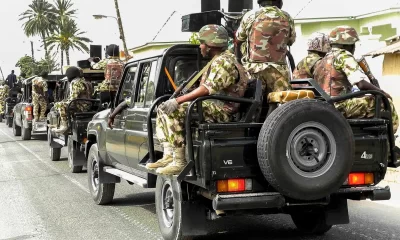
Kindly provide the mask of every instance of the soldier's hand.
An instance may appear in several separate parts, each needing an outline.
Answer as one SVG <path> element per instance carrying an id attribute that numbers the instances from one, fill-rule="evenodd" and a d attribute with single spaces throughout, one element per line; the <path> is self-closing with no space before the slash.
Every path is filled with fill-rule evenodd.
<path id="1" fill-rule="evenodd" d="M 112 125 L 114 124 L 114 118 L 110 117 L 109 116 L 108 123 L 108 127 L 111 129 L 113 129 Z"/>
<path id="2" fill-rule="evenodd" d="M 159 109 L 164 112 L 164 113 L 168 115 L 172 113 L 177 110 L 179 105 L 176 99 L 171 99 L 163 103 L 159 106 Z"/>

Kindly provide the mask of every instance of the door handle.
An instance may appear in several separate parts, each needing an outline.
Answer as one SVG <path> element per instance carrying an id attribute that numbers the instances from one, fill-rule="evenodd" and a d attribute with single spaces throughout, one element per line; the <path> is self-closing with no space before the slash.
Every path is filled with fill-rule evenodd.
<path id="1" fill-rule="evenodd" d="M 147 129 L 147 124 L 143 124 L 142 127 L 143 125 L 143 131 L 147 131 L 148 127 Z"/>

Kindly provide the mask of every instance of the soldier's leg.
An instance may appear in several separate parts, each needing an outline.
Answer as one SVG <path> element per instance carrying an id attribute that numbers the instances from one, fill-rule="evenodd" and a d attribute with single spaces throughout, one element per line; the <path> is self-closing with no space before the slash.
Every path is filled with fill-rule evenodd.
<path id="1" fill-rule="evenodd" d="M 191 102 L 187 102 L 180 105 L 176 111 L 169 115 L 165 114 L 162 114 L 162 117 L 159 123 L 161 125 L 160 129 L 166 137 L 166 139 L 173 148 L 173 162 L 168 165 L 168 166 L 157 169 L 157 173 L 162 174 L 168 175 L 172 175 L 179 174 L 187 164 L 185 157 L 184 134 L 184 121 L 186 113 L 187 108 L 190 103 Z"/>
<path id="2" fill-rule="evenodd" d="M 55 104 L 55 107 L 59 113 L 60 117 L 60 129 L 56 131 L 58 131 L 61 132 L 66 130 L 68 128 L 67 123 L 67 119 L 66 110 L 68 106 L 69 102 L 59 102 Z"/>
<path id="3" fill-rule="evenodd" d="M 40 98 L 39 104 L 40 106 L 40 118 L 41 120 L 45 120 L 46 116 L 45 116 L 47 108 L 47 103 L 45 99 L 44 98 Z"/>
<path id="4" fill-rule="evenodd" d="M 226 112 L 222 107 L 218 105 L 213 102 L 209 101 L 206 101 L 202 103 L 203 109 L 204 118 L 206 122 L 213 122 L 222 123 L 231 121 L 231 115 Z"/>
<path id="5" fill-rule="evenodd" d="M 39 121 L 39 116 L 40 118 L 39 111 L 39 106 L 40 108 L 39 100 L 37 96 L 33 95 L 32 97 L 33 111 L 34 119 L 35 121 Z"/>
<path id="6" fill-rule="evenodd" d="M 355 98 L 351 99 L 335 104 L 335 107 L 346 117 L 344 118 L 352 119 L 373 118 L 375 115 L 375 97 L 363 97 L 361 98 Z M 389 100 L 390 102 L 392 113 L 393 128 L 395 133 L 396 133 L 399 126 L 399 118 L 394 106 L 393 101 Z"/>
<path id="7" fill-rule="evenodd" d="M 173 146 L 167 141 L 166 128 L 165 114 L 160 110 L 158 108 L 157 112 L 156 125 L 156 135 L 159 141 L 163 147 L 163 158 L 159 159 L 157 162 L 153 163 L 147 163 L 146 166 L 147 169 L 155 169 L 163 167 L 165 167 L 173 161 Z"/>
<path id="8" fill-rule="evenodd" d="M 264 70 L 260 72 L 252 74 L 251 75 L 252 78 L 261 80 L 263 85 L 263 91 L 267 93 L 283 91 L 290 90 L 291 86 L 289 80 L 289 71 L 287 67 L 283 66 L 277 67 L 269 66 Z"/>

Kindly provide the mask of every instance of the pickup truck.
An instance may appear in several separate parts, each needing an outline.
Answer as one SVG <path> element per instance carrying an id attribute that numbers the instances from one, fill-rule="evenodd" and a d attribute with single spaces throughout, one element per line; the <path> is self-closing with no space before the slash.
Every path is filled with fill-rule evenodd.
<path id="1" fill-rule="evenodd" d="M 13 109 L 14 107 L 21 99 L 18 98 L 18 93 L 20 92 L 21 88 L 17 85 L 10 89 L 9 96 L 6 98 L 5 103 L 5 110 L 4 115 L 5 123 L 8 127 L 12 127 L 13 120 L 14 114 Z"/>
<path id="2" fill-rule="evenodd" d="M 23 140 L 30 140 L 33 133 L 34 134 L 47 134 L 47 126 L 45 122 L 39 122 L 33 123 L 34 116 L 33 115 L 32 90 L 32 80 L 37 76 L 34 76 L 27 79 L 25 79 L 22 85 L 22 92 L 23 92 L 21 101 L 14 106 L 13 111 L 14 117 L 13 115 L 12 127 L 14 136 L 21 136 Z M 52 93 L 56 86 L 57 79 L 52 78 L 47 80 L 48 88 L 50 93 Z M 48 105 L 47 104 L 46 114 L 50 111 L 52 100 L 51 94 L 49 94 Z M 55 77 L 53 78 L 61 77 L 61 75 L 51 75 Z"/>
<path id="3" fill-rule="evenodd" d="M 59 162 L 61 154 L 61 150 L 64 146 L 68 146 L 68 161 L 71 173 L 80 173 L 86 164 L 86 161 L 83 150 L 86 142 L 87 141 L 86 134 L 87 125 L 93 116 L 100 110 L 102 110 L 101 101 L 94 98 L 89 100 L 85 99 L 86 102 L 92 102 L 92 110 L 88 112 L 70 113 L 70 106 L 75 102 L 83 100 L 84 99 L 76 99 L 71 102 L 67 110 L 67 116 L 70 129 L 64 134 L 58 133 L 49 128 L 47 129 L 48 141 L 50 153 L 50 160 Z M 104 80 L 104 70 L 99 70 L 83 69 L 83 77 L 90 82 L 94 89 L 100 82 Z M 52 107 L 47 116 L 47 124 L 55 126 L 58 126 L 60 122 L 60 117 L 58 112 Z M 68 92 L 69 86 L 69 82 L 65 80 L 59 84 L 59 88 L 64 91 L 63 94 L 59 93 L 58 95 L 63 95 L 63 99 L 66 100 L 69 96 Z"/>
<path id="4" fill-rule="evenodd" d="M 261 82 L 255 79 L 250 82 L 244 98 L 235 98 L 224 96 L 208 96 L 197 99 L 190 104 L 185 119 L 187 165 L 179 175 L 173 176 L 160 175 L 145 168 L 146 163 L 154 162 L 161 158 L 163 150 L 155 135 L 156 106 L 170 98 L 174 91 L 165 72 L 165 67 L 177 85 L 181 80 L 181 76 L 188 77 L 200 70 L 209 59 L 202 58 L 196 45 L 178 44 L 163 51 L 155 52 L 146 56 L 137 56 L 126 65 L 114 107 L 126 98 L 127 93 L 131 100 L 131 105 L 115 117 L 113 130 L 107 124 L 110 109 L 95 114 L 87 126 L 87 141 L 85 145 L 85 155 L 87 159 L 88 184 L 94 202 L 99 205 L 110 204 L 113 199 L 116 184 L 123 179 L 144 188 L 155 188 L 155 200 L 158 222 L 163 239 L 185 239 L 190 236 L 207 234 L 207 222 L 233 215 L 289 214 L 300 231 L 310 234 L 323 234 L 331 229 L 332 225 L 349 224 L 349 218 L 347 200 L 387 200 L 391 198 L 390 188 L 376 186 L 385 176 L 388 167 L 398 167 L 400 163 L 395 157 L 393 127 L 388 99 L 377 91 L 363 91 L 331 99 L 313 79 L 292 80 L 292 84 L 299 86 L 298 91 L 306 91 L 312 99 L 296 99 L 286 103 L 270 100 L 262 94 Z M 376 119 L 346 119 L 333 106 L 334 102 L 361 96 L 372 93 L 385 107 L 378 109 Z M 240 112 L 228 123 L 220 124 L 203 122 L 201 102 L 214 99 L 241 103 Z"/>

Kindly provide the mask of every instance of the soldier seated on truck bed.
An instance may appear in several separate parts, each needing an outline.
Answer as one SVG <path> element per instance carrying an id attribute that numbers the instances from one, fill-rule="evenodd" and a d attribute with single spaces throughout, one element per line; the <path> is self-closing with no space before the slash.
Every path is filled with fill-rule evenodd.
<path id="1" fill-rule="evenodd" d="M 78 99 L 91 99 L 91 88 L 82 76 L 81 70 L 79 68 L 72 66 L 66 70 L 66 75 L 70 83 L 68 100 L 55 103 L 55 109 L 59 112 L 61 120 L 60 129 L 57 129 L 56 132 L 61 133 L 65 132 L 68 128 L 67 121 L 67 117 L 66 113 L 68 106 L 73 100 Z M 74 112 L 82 112 L 89 111 L 91 107 L 91 102 L 80 101 L 74 103 L 71 110 Z"/>

